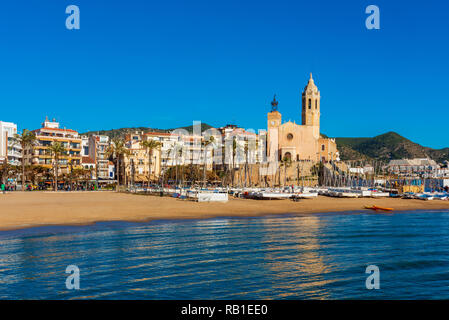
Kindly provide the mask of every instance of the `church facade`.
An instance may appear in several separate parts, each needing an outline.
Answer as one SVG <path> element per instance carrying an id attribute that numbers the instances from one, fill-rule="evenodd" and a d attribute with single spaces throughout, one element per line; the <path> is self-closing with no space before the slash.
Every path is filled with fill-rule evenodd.
<path id="1" fill-rule="evenodd" d="M 272 104 L 272 108 L 267 117 L 267 156 L 269 161 L 278 161 L 286 159 L 293 161 L 321 161 L 325 162 L 339 160 L 339 156 L 335 139 L 331 139 L 321 136 L 320 131 L 320 92 L 314 81 L 311 73 L 310 78 L 302 94 L 302 124 L 300 125 L 290 121 L 282 123 L 282 116 L 278 109 L 278 103 L 274 97 Z"/>

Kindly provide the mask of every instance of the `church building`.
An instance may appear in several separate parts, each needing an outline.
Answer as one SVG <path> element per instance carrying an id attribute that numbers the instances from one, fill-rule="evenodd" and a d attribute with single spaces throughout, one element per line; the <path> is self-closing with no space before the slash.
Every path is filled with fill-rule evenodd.
<path id="1" fill-rule="evenodd" d="M 326 162 L 332 160 L 339 160 L 339 156 L 335 139 L 324 138 L 320 133 L 320 92 L 315 84 L 311 73 L 310 78 L 302 94 L 302 126 L 290 121 L 282 123 L 282 116 L 278 109 L 278 102 L 275 97 L 271 103 L 272 108 L 267 117 L 268 122 L 267 131 L 267 155 L 269 161 L 288 159 L 292 161 L 321 161 Z"/>

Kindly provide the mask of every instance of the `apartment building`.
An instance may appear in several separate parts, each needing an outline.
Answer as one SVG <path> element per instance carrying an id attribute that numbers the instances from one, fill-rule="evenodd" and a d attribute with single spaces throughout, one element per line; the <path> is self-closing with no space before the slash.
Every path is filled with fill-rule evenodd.
<path id="1" fill-rule="evenodd" d="M 121 170 L 117 170 L 122 175 L 124 172 L 124 176 L 121 176 L 121 181 L 125 181 L 125 184 L 129 185 L 140 184 L 144 184 L 148 183 L 148 180 L 153 181 L 158 181 L 161 171 L 161 150 L 154 150 L 150 161 L 147 150 L 141 146 L 141 142 L 148 138 L 143 132 L 137 132 L 132 134 L 127 134 L 125 138 L 126 144 L 129 154 L 122 157 L 122 166 Z M 151 160 L 151 174 L 150 171 L 150 162 Z"/>
<path id="2" fill-rule="evenodd" d="M 61 142 L 67 151 L 67 152 L 59 157 L 59 165 L 60 173 L 69 173 L 72 168 L 81 168 L 81 143 L 82 141 L 77 131 L 59 127 L 59 123 L 54 119 L 50 122 L 47 117 L 42 124 L 42 127 L 33 131 L 36 136 L 36 144 L 27 150 L 25 150 L 24 156 L 27 164 L 39 165 L 48 168 L 52 168 L 54 160 L 49 148 L 54 142 Z"/>
<path id="3" fill-rule="evenodd" d="M 176 165 L 176 149 L 179 149 L 181 146 L 181 139 L 179 135 L 175 134 L 159 132 L 149 132 L 143 135 L 143 139 L 144 138 L 156 141 L 161 144 L 160 148 L 161 158 L 161 167 L 164 168 Z"/>
<path id="4" fill-rule="evenodd" d="M 81 156 L 84 157 L 89 157 L 89 137 L 85 135 L 81 136 L 81 141 L 82 139 L 81 146 Z"/>
<path id="5" fill-rule="evenodd" d="M 109 158 L 107 152 L 109 145 L 109 137 L 104 135 L 89 135 L 88 149 L 89 153 L 89 158 L 93 160 L 96 166 L 96 174 L 100 180 L 110 180 L 109 165 Z"/>
<path id="6" fill-rule="evenodd" d="M 20 165 L 22 161 L 22 150 L 21 146 L 19 142 L 16 138 L 17 132 L 17 124 L 9 122 L 0 121 L 0 163 L 6 163 L 13 165 Z"/>

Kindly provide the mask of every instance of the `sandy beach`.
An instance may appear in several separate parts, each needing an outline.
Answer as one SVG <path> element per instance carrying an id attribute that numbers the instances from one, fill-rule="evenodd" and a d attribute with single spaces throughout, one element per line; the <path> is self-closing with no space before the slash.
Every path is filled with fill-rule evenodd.
<path id="1" fill-rule="evenodd" d="M 382 199 L 360 198 L 356 199 L 319 197 L 315 199 L 307 199 L 296 202 L 289 200 L 265 200 L 232 199 L 226 203 L 200 203 L 164 197 L 137 195 L 109 192 L 78 192 L 70 193 L 60 192 L 56 193 L 48 192 L 14 192 L 0 195 L 0 230 L 7 230 L 52 225 L 72 225 L 89 224 L 102 221 L 143 221 L 167 219 L 196 219 L 218 217 L 245 216 L 261 216 L 271 214 L 289 214 L 293 213 L 308 214 L 324 212 L 354 211 L 359 210 L 364 212 L 363 205 L 375 205 L 393 208 L 397 211 L 406 210 L 424 210 L 449 209 L 449 201 L 429 201 L 387 198 Z"/>

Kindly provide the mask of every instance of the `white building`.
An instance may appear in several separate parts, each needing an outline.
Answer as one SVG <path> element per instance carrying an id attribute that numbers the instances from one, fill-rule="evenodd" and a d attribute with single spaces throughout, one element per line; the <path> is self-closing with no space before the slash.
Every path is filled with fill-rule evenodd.
<path id="1" fill-rule="evenodd" d="M 175 146 L 179 146 L 181 141 L 180 136 L 176 134 L 157 132 L 149 132 L 144 135 L 150 140 L 158 141 L 161 145 L 160 149 L 161 153 L 161 163 L 162 167 L 167 167 L 176 165 L 176 161 L 175 157 L 176 153 L 175 151 L 177 147 Z M 182 164 L 182 161 L 178 160 L 178 164 Z"/>
<path id="2" fill-rule="evenodd" d="M 412 173 L 417 174 L 432 173 L 440 168 L 438 164 L 434 160 L 426 158 L 418 158 L 414 159 L 407 159 L 391 160 L 387 166 L 389 171 L 396 174 L 401 174 Z"/>
<path id="3" fill-rule="evenodd" d="M 115 166 L 113 162 L 109 161 L 108 168 L 109 179 L 114 180 L 115 178 Z"/>
<path id="4" fill-rule="evenodd" d="M 104 135 L 90 135 L 88 143 L 89 157 L 95 162 L 96 166 L 96 170 L 98 173 L 98 178 L 102 180 L 106 180 L 110 179 L 109 166 L 109 162 L 107 152 L 109 145 L 109 137 Z"/>
<path id="5" fill-rule="evenodd" d="M 81 136 L 81 156 L 84 157 L 88 157 L 89 155 L 89 138 L 90 137 L 82 135 L 84 136 Z"/>
<path id="6" fill-rule="evenodd" d="M 13 123 L 0 121 L 0 163 L 6 162 L 12 165 L 20 165 L 22 160 L 22 149 L 20 143 L 16 140 L 17 130 L 17 125 Z"/>

